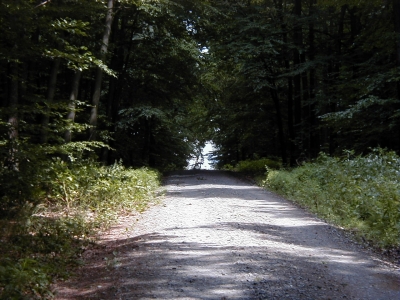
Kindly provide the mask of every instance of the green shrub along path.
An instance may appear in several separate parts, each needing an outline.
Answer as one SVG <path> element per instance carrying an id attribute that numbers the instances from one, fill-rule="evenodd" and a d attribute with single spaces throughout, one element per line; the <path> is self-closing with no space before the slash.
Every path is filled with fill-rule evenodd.
<path id="1" fill-rule="evenodd" d="M 355 155 L 353 151 L 344 151 L 342 157 L 330 157 L 323 153 L 315 160 L 311 162 L 304 162 L 298 167 L 291 169 L 284 169 L 276 160 L 264 159 L 240 161 L 234 166 L 229 164 L 222 166 L 224 170 L 232 171 L 239 176 L 246 176 L 254 179 L 261 186 L 274 191 L 283 196 L 310 210 L 321 218 L 355 233 L 355 237 L 400 259 L 400 157 L 393 152 L 378 148 L 370 150 L 366 156 Z"/>
<path id="2" fill-rule="evenodd" d="M 78 160 L 73 163 L 67 163 L 59 159 L 54 159 L 45 167 L 37 169 L 34 176 L 23 178 L 25 183 L 29 188 L 21 192 L 24 197 L 18 197 L 27 202 L 15 204 L 15 198 L 3 198 L 4 202 L 0 206 L 0 299 L 52 299 L 54 295 L 50 287 L 53 281 L 68 277 L 81 261 L 82 252 L 95 241 L 97 235 L 105 230 L 122 216 L 130 213 L 143 211 L 155 197 L 159 184 L 159 173 L 145 168 L 135 169 L 123 167 L 120 162 L 110 166 L 103 166 L 91 160 Z M 12 195 L 13 185 L 9 184 L 9 195 Z M 15 190 L 23 188 L 15 182 Z M 23 195 L 24 191 L 29 196 Z"/>
<path id="3" fill-rule="evenodd" d="M 342 230 L 323 221 L 312 214 L 273 193 L 221 171 L 202 171 L 195 170 L 171 173 L 165 180 L 166 195 L 158 205 L 152 206 L 140 215 L 129 216 L 102 237 L 97 246 L 89 248 L 83 253 L 86 263 L 80 269 L 78 275 L 69 281 L 61 282 L 54 286 L 58 300 L 69 299 L 275 299 L 400 299 L 400 276 L 397 265 L 383 260 L 369 250 L 350 240 Z"/>
<path id="4" fill-rule="evenodd" d="M 0 0 L 0 299 L 52 299 L 52 282 L 67 278 L 88 252 L 96 237 L 125 216 L 142 212 L 156 196 L 161 173 L 185 169 L 192 158 L 197 169 L 203 164 L 202 148 L 211 141 L 214 147 L 209 155 L 217 168 L 257 175 L 258 183 L 310 210 L 322 219 L 354 233 L 360 240 L 395 257 L 400 248 L 399 158 L 400 146 L 400 1 L 322 0 L 246 0 L 95 0 Z M 271 288 L 270 297 L 286 297 L 276 288 Z M 291 282 L 307 295 L 322 296 Z M 105 260 L 110 267 L 117 259 L 115 254 Z M 300 295 L 290 291 L 295 299 Z M 242 296 L 257 297 L 250 293 Z"/>
<path id="5" fill-rule="evenodd" d="M 329 157 L 323 154 L 314 162 L 306 163 L 291 171 L 269 169 L 267 178 L 263 181 L 263 185 L 296 202 L 308 208 L 319 216 L 354 232 L 360 237 L 377 247 L 387 249 L 395 248 L 399 249 L 400 245 L 400 157 L 393 152 L 387 152 L 381 149 L 376 149 L 366 156 L 356 156 L 351 152 L 346 152 L 342 158 Z"/>

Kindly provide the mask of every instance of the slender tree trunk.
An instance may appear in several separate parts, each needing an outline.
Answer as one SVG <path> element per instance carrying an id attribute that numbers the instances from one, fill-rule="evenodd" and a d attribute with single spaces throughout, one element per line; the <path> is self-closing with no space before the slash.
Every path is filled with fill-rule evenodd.
<path id="1" fill-rule="evenodd" d="M 310 104 L 309 100 L 309 89 L 308 74 L 307 70 L 301 74 L 301 99 L 300 110 L 301 108 L 300 117 L 300 138 L 302 142 L 301 144 L 302 148 L 302 154 L 307 158 L 309 155 L 308 151 L 310 150 L 309 143 L 310 128 L 308 125 L 309 117 L 308 109 Z M 305 51 L 300 54 L 300 63 L 304 65 L 306 61 Z"/>
<path id="2" fill-rule="evenodd" d="M 332 94 L 331 88 L 332 84 L 331 80 L 332 66 L 332 61 L 329 61 L 329 63 L 323 67 L 323 71 L 322 80 L 323 81 L 322 88 L 324 96 L 324 102 L 320 104 L 321 106 L 321 114 L 329 113 L 330 111 L 331 94 Z M 325 125 L 321 130 L 321 138 L 322 150 L 331 154 L 330 143 L 329 139 L 331 132 L 331 128 L 329 124 L 325 124 Z M 330 29 L 328 24 L 325 21 L 323 24 L 323 33 L 325 38 L 328 39 L 330 38 Z M 329 57 L 333 56 L 333 51 L 331 43 L 327 42 L 326 44 L 325 55 Z M 328 19 L 334 19 L 329 14 Z"/>
<path id="3" fill-rule="evenodd" d="M 7 67 L 7 64 L 2 64 L 1 67 L 4 68 L 4 71 L 0 73 L 0 91 L 5 95 L 9 95 L 9 77 L 8 79 L 9 71 L 9 67 Z M 6 107 L 8 104 L 8 97 L 0 97 L 0 107 Z"/>
<path id="4" fill-rule="evenodd" d="M 394 26 L 397 37 L 396 40 L 396 53 L 397 65 L 399 68 L 400 64 L 400 2 L 397 0 L 393 0 L 393 6 Z M 400 82 L 397 82 L 397 96 L 399 100 L 400 98 Z"/>
<path id="5" fill-rule="evenodd" d="M 320 150 L 319 147 L 319 130 L 317 127 L 317 123 L 316 108 L 315 99 L 316 71 L 314 67 L 310 68 L 309 77 L 309 123 L 310 127 L 309 134 L 309 141 L 310 154 L 312 158 L 317 157 Z M 315 59 L 315 51 L 316 53 L 315 44 L 315 33 L 314 22 L 313 18 L 315 14 L 315 8 L 316 0 L 311 0 L 310 3 L 309 14 L 310 18 L 309 25 L 309 60 L 312 61 Z"/>
<path id="6" fill-rule="evenodd" d="M 347 9 L 348 9 L 348 6 L 347 5 L 343 5 L 341 8 L 340 19 L 339 18 L 338 31 L 337 35 L 336 46 L 337 56 L 340 57 L 342 53 L 342 42 L 344 34 L 344 21 Z M 340 65 L 338 62 L 336 65 L 336 70 L 334 71 L 339 71 L 340 67 Z"/>
<path id="7" fill-rule="evenodd" d="M 51 71 L 49 81 L 46 100 L 45 107 L 45 112 L 43 116 L 42 117 L 41 126 L 40 143 L 45 144 L 43 143 L 47 143 L 48 139 L 49 129 L 49 117 L 51 110 L 51 104 L 53 103 L 56 90 L 57 76 L 60 64 L 60 59 L 55 59 L 52 63 Z"/>
<path id="8" fill-rule="evenodd" d="M 240 154 L 240 143 L 239 139 L 237 139 L 235 145 L 235 163 L 238 163 L 240 160 L 241 155 Z"/>
<path id="9" fill-rule="evenodd" d="M 130 25 L 132 26 L 130 34 L 129 44 L 126 51 L 126 44 L 125 47 L 119 47 L 113 57 L 115 60 L 113 67 L 113 70 L 117 70 L 119 74 L 118 79 L 114 78 L 110 78 L 109 93 L 108 97 L 107 110 L 107 116 L 113 125 L 114 127 L 119 117 L 119 112 L 121 100 L 121 95 L 123 90 L 124 82 L 127 71 L 131 53 L 134 43 L 134 37 L 136 29 L 134 25 Z M 110 163 L 110 154 L 111 152 L 109 148 L 102 148 L 102 159 L 103 163 Z M 121 21 L 121 28 L 119 31 L 122 37 L 127 29 L 127 21 L 124 17 Z M 139 13 L 136 11 L 134 16 L 130 17 L 135 20 L 135 25 L 138 21 Z M 110 146 L 112 147 L 114 141 L 110 140 Z M 117 23 L 116 21 L 113 23 Z"/>
<path id="10" fill-rule="evenodd" d="M 337 93 L 336 92 L 337 88 L 335 85 L 339 76 L 341 65 L 340 60 L 341 62 L 342 50 L 342 42 L 344 34 L 344 21 L 346 13 L 348 6 L 344 4 L 341 8 L 339 22 L 337 29 L 336 47 L 336 54 L 335 52 L 336 60 L 332 64 L 332 68 L 330 71 L 332 89 L 330 98 L 335 101 L 331 101 L 329 108 L 330 112 L 336 112 L 341 105 L 340 100 L 336 98 Z M 329 145 L 329 149 L 330 155 L 334 155 L 337 147 L 337 133 L 330 127 Z"/>
<path id="11" fill-rule="evenodd" d="M 294 88 L 294 95 L 293 99 L 294 103 L 294 119 L 295 135 L 297 139 L 296 144 L 297 152 L 302 151 L 302 130 L 301 126 L 302 120 L 302 99 L 301 78 L 301 74 L 295 75 L 293 80 Z M 293 63 L 295 69 L 300 67 L 301 60 L 299 48 L 300 49 L 303 47 L 302 34 L 301 16 L 302 6 L 301 0 L 295 0 L 294 7 L 295 22 L 293 35 L 293 39 L 295 47 L 293 54 Z M 301 153 L 296 153 L 296 157 Z"/>
<path id="12" fill-rule="evenodd" d="M 72 123 L 73 123 L 75 118 L 76 112 L 75 113 L 76 107 L 76 103 L 75 103 L 78 97 L 79 86 L 81 75 L 81 71 L 77 70 L 76 70 L 74 74 L 72 85 L 71 93 L 70 95 L 68 107 L 69 107 L 69 112 L 67 116 L 67 120 L 69 120 L 71 124 Z M 71 142 L 72 138 L 72 134 L 71 129 L 69 129 L 65 132 L 65 136 L 64 138 L 66 143 Z"/>
<path id="13" fill-rule="evenodd" d="M 96 135 L 98 115 L 98 108 L 100 100 L 102 79 L 103 72 L 99 66 L 96 72 L 94 93 L 92 99 L 92 106 L 89 123 L 91 127 L 89 140 L 96 140 Z M 113 17 L 113 12 L 114 4 L 116 0 L 108 0 L 107 12 L 106 16 L 105 29 L 103 36 L 101 49 L 100 52 L 100 58 L 103 62 L 105 60 L 108 50 L 110 34 L 111 34 L 111 29 Z"/>
<path id="14" fill-rule="evenodd" d="M 148 165 L 149 160 L 149 156 L 150 138 L 150 128 L 149 121 L 148 119 L 144 119 L 144 140 L 142 152 L 142 162 Z"/>
<path id="15" fill-rule="evenodd" d="M 294 166 L 295 162 L 296 145 L 295 142 L 295 131 L 293 119 L 293 78 L 289 76 L 288 81 L 287 105 L 288 107 L 288 122 L 289 144 L 289 149 L 290 153 L 289 164 L 290 166 Z M 285 62 L 286 68 L 289 69 L 289 61 Z"/>
<path id="16" fill-rule="evenodd" d="M 20 81 L 19 94 L 19 103 L 20 105 L 24 105 L 26 102 L 27 95 L 28 91 L 29 73 L 29 64 L 30 63 L 26 62 L 22 64 L 22 70 L 20 70 L 20 76 L 19 83 Z M 20 116 L 20 118 L 23 118 L 23 116 Z"/>
<path id="17" fill-rule="evenodd" d="M 112 26 L 112 30 L 113 34 L 111 37 L 116 46 L 115 46 L 111 61 L 111 68 L 119 73 L 119 77 L 117 78 L 111 77 L 109 81 L 108 94 L 106 109 L 106 114 L 108 122 L 112 125 L 109 126 L 110 131 L 114 131 L 115 123 L 113 112 L 114 108 L 120 101 L 120 86 L 122 78 L 122 71 L 124 63 L 124 57 L 125 47 L 118 43 L 119 41 L 124 39 L 125 32 L 125 28 L 124 26 L 125 22 L 124 18 L 118 20 L 116 16 Z M 110 148 L 104 147 L 101 151 L 101 160 L 104 165 L 107 165 L 110 161 Z M 109 146 L 112 146 L 113 142 L 112 139 L 109 143 Z"/>
<path id="18" fill-rule="evenodd" d="M 149 166 L 155 168 L 156 166 L 156 157 L 154 151 L 156 144 L 156 143 L 153 132 L 153 123 L 152 121 L 150 129 L 149 144 Z"/>
<path id="19" fill-rule="evenodd" d="M 287 85 L 288 89 L 287 92 L 287 103 L 288 125 L 289 147 L 289 165 L 294 167 L 295 161 L 295 154 L 296 150 L 295 139 L 295 135 L 293 109 L 293 77 L 288 75 L 287 81 Z M 288 42 L 287 33 L 287 25 L 284 20 L 284 13 L 283 2 L 284 1 L 280 0 L 274 5 L 278 5 L 278 9 L 280 13 L 280 18 L 282 34 L 282 39 L 285 46 Z M 290 54 L 285 52 L 284 57 L 284 64 L 286 72 L 290 73 Z"/>
<path id="20" fill-rule="evenodd" d="M 272 99 L 273 100 L 276 111 L 277 116 L 278 134 L 280 146 L 282 162 L 283 165 L 287 165 L 287 152 L 284 134 L 283 124 L 281 108 L 278 94 L 276 88 L 270 88 L 270 91 Z M 271 86 L 275 87 L 275 83 L 271 81 Z"/>
<path id="21" fill-rule="evenodd" d="M 9 132 L 9 136 L 11 144 L 8 160 L 8 164 L 10 168 L 15 171 L 19 171 L 19 164 L 17 156 L 18 152 L 17 147 L 17 142 L 19 134 L 18 129 L 19 122 L 18 113 L 18 102 L 19 96 L 18 92 L 19 72 L 19 67 L 17 62 L 12 62 L 10 68 L 10 82 L 11 80 L 10 89 L 10 93 L 8 107 L 9 105 L 10 112 L 8 122 L 10 125 Z"/>
<path id="22" fill-rule="evenodd" d="M 120 67 L 121 70 L 118 83 L 116 87 L 117 93 L 117 95 L 115 99 L 112 103 L 111 112 L 112 121 L 113 123 L 117 122 L 118 118 L 118 114 L 120 107 L 122 87 L 121 84 L 123 84 L 123 79 L 124 81 L 127 71 L 129 62 L 132 51 L 135 32 L 135 28 L 132 28 L 130 35 L 130 39 L 128 48 L 126 56 L 124 56 L 124 50 L 125 49 L 121 48 L 121 53 L 118 55 L 122 58 L 120 62 L 122 63 Z M 138 13 L 136 13 L 135 20 L 137 23 L 138 21 Z M 122 23 L 125 24 L 125 22 Z"/>
<path id="23" fill-rule="evenodd" d="M 110 64 L 111 68 L 119 73 L 121 73 L 123 62 L 123 56 L 125 48 L 120 45 L 119 41 L 124 39 L 124 30 L 123 25 L 119 26 L 119 24 L 123 24 L 125 20 L 117 18 L 117 16 L 114 16 L 114 21 L 113 21 L 111 30 L 114 34 L 110 37 L 111 39 L 111 43 L 114 43 L 115 45 Z M 111 77 L 109 81 L 108 92 L 108 97 L 106 107 L 106 113 L 108 120 L 112 120 L 112 110 L 113 104 L 115 100 L 115 95 L 117 84 L 120 78 Z"/>
<path id="24" fill-rule="evenodd" d="M 109 99 L 110 103 L 109 104 L 111 108 L 111 118 L 113 123 L 117 122 L 119 109 L 120 109 L 121 95 L 123 88 L 124 80 L 127 73 L 129 61 L 132 53 L 132 49 L 134 45 L 134 37 L 136 33 L 136 29 L 135 25 L 131 25 L 131 30 L 130 35 L 129 44 L 126 51 L 123 47 L 120 47 L 120 52 L 118 55 L 121 59 L 118 61 L 122 64 L 117 66 L 120 70 L 118 81 L 116 83 L 116 97 L 113 99 Z M 136 10 L 131 17 L 134 21 L 134 24 L 139 24 L 139 11 Z M 121 31 L 123 32 L 126 30 L 127 24 L 126 25 L 127 20 L 122 18 L 121 25 Z M 127 54 L 124 55 L 125 50 Z"/>
<path id="25" fill-rule="evenodd" d="M 348 44 L 352 45 L 354 44 L 357 37 L 361 32 L 361 27 L 362 27 L 360 19 L 360 17 L 357 13 L 357 6 L 353 6 L 349 11 L 350 21 L 350 43 Z M 354 80 L 357 76 L 357 75 L 359 68 L 357 64 L 353 64 L 352 69 L 352 77 Z M 352 50 L 354 56 L 354 50 Z"/>
<path id="26" fill-rule="evenodd" d="M 396 46 L 396 56 L 398 65 L 400 65 L 400 2 L 397 0 L 393 0 L 393 5 L 394 19 L 394 23 L 395 31 L 397 35 Z"/>

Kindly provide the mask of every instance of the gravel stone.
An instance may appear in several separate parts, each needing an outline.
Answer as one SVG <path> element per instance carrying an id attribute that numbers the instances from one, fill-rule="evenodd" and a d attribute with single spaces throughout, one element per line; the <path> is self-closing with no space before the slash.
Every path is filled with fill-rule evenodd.
<path id="1" fill-rule="evenodd" d="M 84 255 L 86 262 L 76 277 L 68 281 L 57 283 L 54 287 L 57 293 L 56 299 L 213 299 L 217 300 L 230 299 L 364 299 L 400 299 L 400 279 L 399 266 L 380 259 L 347 238 L 341 230 L 320 220 L 306 211 L 270 192 L 219 171 L 196 171 L 173 172 L 165 180 L 165 195 L 160 204 L 151 206 L 144 214 L 126 217 L 106 235 L 102 236 L 99 244 Z"/>

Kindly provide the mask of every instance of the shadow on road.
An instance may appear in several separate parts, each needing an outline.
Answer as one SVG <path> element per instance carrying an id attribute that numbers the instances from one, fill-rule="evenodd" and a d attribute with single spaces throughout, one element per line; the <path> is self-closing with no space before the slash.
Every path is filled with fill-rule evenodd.
<path id="1" fill-rule="evenodd" d="M 398 274 L 376 268 L 373 260 L 360 252 L 355 245 L 348 241 L 334 228 L 276 196 L 265 198 L 258 188 L 236 179 L 231 180 L 232 186 L 227 185 L 221 186 L 220 175 L 215 171 L 187 171 L 170 175 L 166 183 L 173 186 L 185 185 L 184 191 L 170 189 L 167 194 L 175 198 L 190 199 L 195 202 L 218 196 L 223 201 L 239 197 L 249 205 L 231 203 L 233 210 L 243 209 L 256 214 L 268 214 L 274 222 L 267 223 L 237 220 L 233 219 L 229 222 L 216 220 L 211 223 L 177 227 L 164 228 L 163 233 L 157 232 L 123 238 L 113 241 L 106 242 L 87 253 L 87 264 L 81 268 L 80 276 L 62 286 L 59 299 L 328 299 L 351 298 L 355 287 L 360 290 L 354 293 L 364 299 L 400 299 L 400 287 Z M 187 239 L 187 231 L 196 231 L 209 232 L 214 238 L 194 242 Z M 240 243 L 240 237 L 251 235 L 256 242 Z M 204 185 L 208 185 L 206 191 Z"/>

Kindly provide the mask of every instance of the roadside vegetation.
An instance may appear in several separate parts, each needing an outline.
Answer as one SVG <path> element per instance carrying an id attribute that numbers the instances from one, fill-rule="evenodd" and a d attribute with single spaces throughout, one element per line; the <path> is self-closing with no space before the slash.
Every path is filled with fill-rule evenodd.
<path id="1" fill-rule="evenodd" d="M 261 162 L 264 162 L 264 180 L 258 180 L 259 184 L 280 194 L 315 213 L 320 217 L 346 229 L 370 244 L 383 249 L 395 248 L 400 246 L 400 157 L 393 152 L 380 149 L 375 149 L 365 156 L 356 155 L 351 151 L 346 151 L 342 157 L 332 157 L 322 154 L 313 162 L 307 162 L 293 169 L 277 169 L 268 164 L 268 160 L 241 161 L 235 167 L 227 166 L 224 168 L 240 172 L 254 172 L 260 179 Z"/>
<path id="2" fill-rule="evenodd" d="M 110 225 L 119 213 L 142 210 L 157 188 L 158 173 L 185 168 L 190 157 L 199 157 L 199 151 L 206 141 L 214 141 L 216 167 L 260 175 L 267 186 L 306 205 L 326 218 L 342 224 L 383 246 L 398 244 L 399 218 L 397 156 L 400 152 L 400 37 L 400 10 L 398 1 L 312 0 L 270 1 L 175 0 L 133 1 L 129 0 L 73 1 L 1 0 L 0 5 L 0 249 L 0 297 L 6 299 L 51 297 L 49 281 L 60 276 L 78 256 L 95 232 Z M 378 146 L 395 152 L 378 150 L 364 157 L 358 155 Z M 293 168 L 304 161 L 313 161 L 291 171 L 283 170 L 281 166 Z M 343 149 L 355 150 L 345 157 L 341 157 Z M 318 158 L 320 151 L 330 155 Z M 268 166 L 268 177 L 265 181 L 265 166 Z"/>
<path id="3" fill-rule="evenodd" d="M 54 280 L 68 277 L 69 272 L 80 263 L 80 255 L 90 243 L 95 241 L 96 234 L 112 225 L 120 215 L 143 210 L 154 197 L 159 183 L 159 172 L 144 168 L 136 169 L 126 168 L 120 163 L 108 166 L 102 166 L 90 159 L 78 159 L 68 163 L 58 158 L 47 160 L 47 166 L 30 165 L 24 172 L 0 169 L 2 200 L 0 210 L 0 253 L 0 299 L 49 299 L 53 297 L 49 286 Z"/>
<path id="4" fill-rule="evenodd" d="M 95 240 L 96 234 L 109 227 L 120 215 L 142 211 L 154 197 L 159 183 L 159 172 L 183 168 L 194 150 L 194 141 L 202 141 L 205 130 L 201 128 L 203 107 L 199 81 L 204 58 L 199 57 L 198 42 L 188 34 L 189 21 L 184 22 L 190 14 L 195 20 L 198 9 L 192 6 L 192 1 L 183 1 L 182 5 L 173 1 L 90 1 L 67 1 L 5 0 L 0 3 L 0 259 L 0 299 L 52 299 L 51 281 L 68 276 L 79 262 L 81 253 Z"/>
<path id="5" fill-rule="evenodd" d="M 266 169 L 266 168 L 273 169 L 280 169 L 281 167 L 281 163 L 277 160 L 265 158 L 260 158 L 262 159 L 250 160 L 240 161 L 234 166 L 230 164 L 224 165 L 222 169 L 225 170 L 243 173 L 248 173 L 254 175 L 261 175 L 265 173 Z"/>

